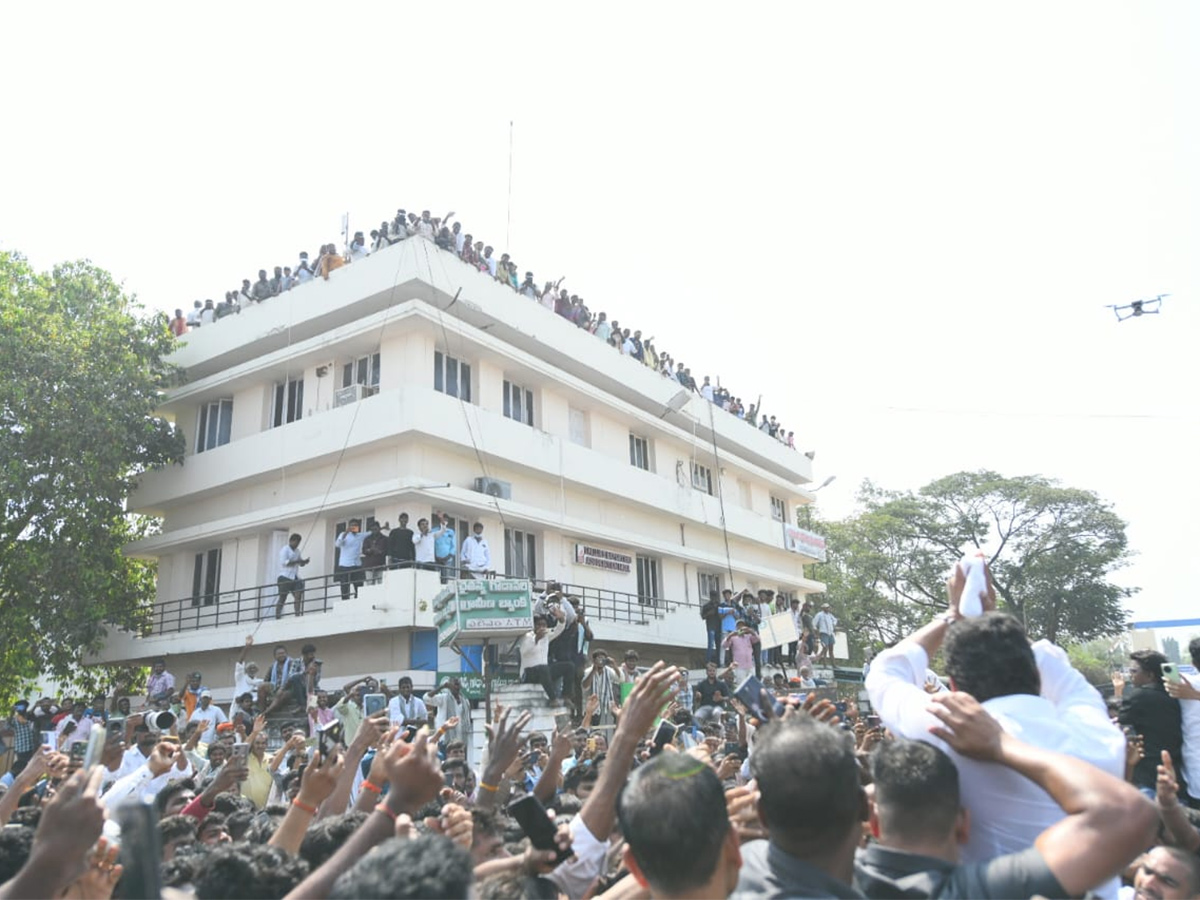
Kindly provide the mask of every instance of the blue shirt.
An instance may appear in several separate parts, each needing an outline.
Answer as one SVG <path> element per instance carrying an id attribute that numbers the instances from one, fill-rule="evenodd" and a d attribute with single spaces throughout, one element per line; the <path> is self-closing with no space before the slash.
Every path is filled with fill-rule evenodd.
<path id="1" fill-rule="evenodd" d="M 454 529 L 447 525 L 432 531 L 435 537 L 434 548 L 436 558 L 453 557 L 456 551 L 456 537 Z"/>
<path id="2" fill-rule="evenodd" d="M 338 549 L 338 564 L 347 567 L 358 567 L 361 563 L 361 548 L 366 536 L 362 533 L 352 533 L 344 530 L 335 541 L 335 545 Z"/>
<path id="3" fill-rule="evenodd" d="M 726 632 L 731 632 L 736 631 L 737 617 L 735 613 L 735 607 L 725 606 L 718 607 L 718 613 L 722 615 L 722 629 Z"/>

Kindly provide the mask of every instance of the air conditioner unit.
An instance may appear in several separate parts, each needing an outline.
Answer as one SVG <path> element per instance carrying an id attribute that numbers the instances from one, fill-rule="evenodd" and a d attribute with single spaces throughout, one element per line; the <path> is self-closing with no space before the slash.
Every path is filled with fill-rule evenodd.
<path id="1" fill-rule="evenodd" d="M 370 396 L 371 392 L 367 386 L 360 384 L 355 384 L 335 391 L 333 405 L 335 408 L 356 403 L 365 397 Z"/>
<path id="2" fill-rule="evenodd" d="M 475 490 L 493 497 L 497 497 L 503 499 L 511 499 L 512 489 L 511 483 L 497 479 L 485 477 L 477 477 L 475 480 Z"/>

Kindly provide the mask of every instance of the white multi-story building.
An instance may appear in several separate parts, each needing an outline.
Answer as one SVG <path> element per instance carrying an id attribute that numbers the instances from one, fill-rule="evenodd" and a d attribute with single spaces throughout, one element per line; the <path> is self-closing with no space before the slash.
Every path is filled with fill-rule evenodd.
<path id="1" fill-rule="evenodd" d="M 751 587 L 796 593 L 821 592 L 823 585 L 804 578 L 810 544 L 789 529 L 797 506 L 812 500 L 810 460 L 632 359 L 427 242 L 416 237 L 186 336 L 172 361 L 186 371 L 187 385 L 171 391 L 162 409 L 187 438 L 186 463 L 145 475 L 130 503 L 130 510 L 163 517 L 161 533 L 138 542 L 128 552 L 158 560 L 157 602 L 142 633 L 113 632 L 95 661 L 138 664 L 166 655 L 176 675 L 198 668 L 221 700 L 231 697 L 234 660 L 247 634 L 255 634 L 257 660 L 264 669 L 275 644 L 317 643 L 327 685 L 363 675 L 413 675 L 418 688 L 432 684 L 437 670 L 459 670 L 462 660 L 436 642 L 430 600 L 442 587 L 436 572 L 393 570 L 346 601 L 331 582 L 335 537 L 351 517 L 395 523 L 407 511 L 411 525 L 439 510 L 454 517 L 460 543 L 480 521 L 498 574 L 558 580 L 582 597 L 599 646 L 696 661 L 707 637 L 697 609 L 712 589 Z M 293 531 L 302 535 L 307 585 L 305 615 L 274 618 L 279 551 Z"/>

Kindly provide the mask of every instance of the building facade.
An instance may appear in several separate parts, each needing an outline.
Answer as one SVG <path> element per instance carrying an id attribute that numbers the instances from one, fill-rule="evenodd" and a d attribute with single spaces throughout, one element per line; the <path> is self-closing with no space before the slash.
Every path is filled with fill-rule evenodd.
<path id="1" fill-rule="evenodd" d="M 482 522 L 495 573 L 561 581 L 583 598 L 598 643 L 617 653 L 629 645 L 685 662 L 706 645 L 698 608 L 712 589 L 768 588 L 795 594 L 822 591 L 822 584 L 803 578 L 813 545 L 789 529 L 797 506 L 811 501 L 809 459 L 610 347 L 589 333 L 416 237 L 185 336 L 172 360 L 186 372 L 186 385 L 171 391 L 162 408 L 187 439 L 185 464 L 147 474 L 130 502 L 131 511 L 163 517 L 161 533 L 130 546 L 128 553 L 158 560 L 157 606 L 139 634 L 114 630 L 96 661 L 135 664 L 168 655 L 173 672 L 200 669 L 220 701 L 232 693 L 233 663 L 248 633 L 255 636 L 257 662 L 265 667 L 274 644 L 317 643 L 326 683 L 335 687 L 359 675 L 413 676 L 419 689 L 464 663 L 452 650 L 436 647 L 430 601 L 442 586 L 436 572 L 392 570 L 345 601 L 332 581 L 335 537 L 351 518 L 395 524 L 404 511 L 410 524 L 444 511 L 455 523 L 459 545 Z M 279 553 L 291 532 L 301 534 L 307 584 L 305 615 L 296 617 L 289 599 L 280 620 L 274 614 Z"/>

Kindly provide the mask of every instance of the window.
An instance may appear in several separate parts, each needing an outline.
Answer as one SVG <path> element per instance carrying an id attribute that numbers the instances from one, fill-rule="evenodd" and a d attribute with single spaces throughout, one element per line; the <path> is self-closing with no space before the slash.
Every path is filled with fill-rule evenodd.
<path id="1" fill-rule="evenodd" d="M 533 414 L 533 394 L 531 390 L 523 388 L 505 379 L 504 384 L 504 391 L 503 412 L 506 417 L 523 423 L 532 427 L 534 423 Z"/>
<path id="2" fill-rule="evenodd" d="M 660 595 L 659 560 L 654 558 L 637 556 L 635 561 L 636 565 L 637 585 L 639 603 L 646 605 L 655 605 Z"/>
<path id="3" fill-rule="evenodd" d="M 202 606 L 210 606 L 216 603 L 219 592 L 219 583 L 221 559 L 221 548 L 217 548 L 195 554 L 194 563 L 191 605 L 195 607 Z"/>
<path id="4" fill-rule="evenodd" d="M 302 419 L 303 397 L 303 379 L 296 379 L 275 385 L 270 423 L 270 427 L 276 427 Z"/>
<path id="5" fill-rule="evenodd" d="M 360 384 L 377 390 L 380 380 L 380 353 L 375 353 L 344 364 L 342 370 L 342 382 L 341 387 L 345 388 L 353 385 Z"/>
<path id="6" fill-rule="evenodd" d="M 572 443 L 586 447 L 590 447 L 590 439 L 587 413 L 570 406 L 568 410 L 569 418 L 569 438 Z"/>
<path id="7" fill-rule="evenodd" d="M 458 398 L 466 402 L 471 402 L 471 370 L 469 364 L 449 356 L 439 351 L 435 351 L 434 358 L 435 365 L 434 380 L 435 390 Z"/>
<path id="8" fill-rule="evenodd" d="M 649 444 L 646 438 L 635 435 L 630 433 L 629 440 L 630 464 L 641 469 L 649 471 L 651 467 L 650 463 Z"/>
<path id="9" fill-rule="evenodd" d="M 199 412 L 196 445 L 196 454 L 230 443 L 233 400 L 225 399 L 202 405 Z"/>
<path id="10" fill-rule="evenodd" d="M 772 519 L 782 522 L 787 522 L 787 510 L 786 503 L 783 499 L 772 496 L 770 498 Z"/>
<path id="11" fill-rule="evenodd" d="M 713 482 L 711 469 L 693 461 L 691 464 L 691 469 L 692 485 L 695 489 L 703 491 L 709 495 L 713 495 Z"/>
<path id="12" fill-rule="evenodd" d="M 721 594 L 721 575 L 703 572 L 698 572 L 698 584 L 699 596 L 701 604 L 707 602 L 714 594 L 719 598 Z"/>
<path id="13" fill-rule="evenodd" d="M 514 529 L 505 528 L 505 573 L 508 577 L 533 579 L 537 577 L 535 541 L 534 535 Z"/>

